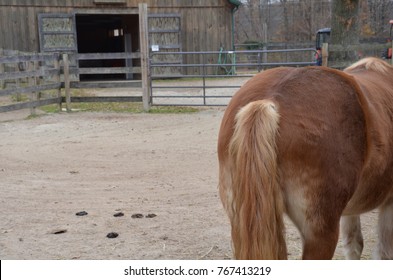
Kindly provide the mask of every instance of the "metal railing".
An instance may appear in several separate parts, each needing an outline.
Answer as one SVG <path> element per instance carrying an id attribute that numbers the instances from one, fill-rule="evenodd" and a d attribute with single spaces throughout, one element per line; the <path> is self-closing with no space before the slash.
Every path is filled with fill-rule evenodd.
<path id="1" fill-rule="evenodd" d="M 238 88 L 247 80 L 262 70 L 269 68 L 283 66 L 299 67 L 313 65 L 317 65 L 314 60 L 315 54 L 315 49 L 309 48 L 301 49 L 273 50 L 218 51 L 200 52 L 153 52 L 150 56 L 150 73 L 151 105 L 160 105 L 207 106 L 211 105 L 218 106 L 225 106 Z M 281 59 L 285 56 L 285 60 Z"/>

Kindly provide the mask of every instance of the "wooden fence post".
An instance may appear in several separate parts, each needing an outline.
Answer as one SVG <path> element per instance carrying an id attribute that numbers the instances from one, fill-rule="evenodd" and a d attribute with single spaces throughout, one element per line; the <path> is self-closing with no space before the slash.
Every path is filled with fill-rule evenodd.
<path id="1" fill-rule="evenodd" d="M 17 92 L 19 93 L 16 93 L 16 101 L 18 102 L 22 101 L 22 97 L 21 93 Z M 20 83 L 20 79 L 18 78 L 16 79 L 15 80 L 15 84 L 16 88 L 20 88 L 21 87 Z M 16 72 L 20 72 L 19 65 L 19 63 L 15 63 L 14 66 L 14 71 Z M 18 56 L 20 55 L 19 51 L 16 51 L 16 55 Z M 24 69 L 25 72 L 28 69 Z M 33 70 L 35 69 L 31 69 L 29 70 Z"/>
<path id="2" fill-rule="evenodd" d="M 61 81 L 61 77 L 60 60 L 60 54 L 56 54 L 53 61 L 54 65 L 54 67 L 56 70 L 55 81 L 58 83 L 62 82 Z M 62 108 L 61 89 L 61 84 L 57 90 L 57 96 L 59 99 L 59 110 L 61 113 Z"/>
<path id="3" fill-rule="evenodd" d="M 4 64 L 2 63 L 0 63 L 0 74 L 5 72 Z M 3 89 L 5 87 L 5 83 L 4 80 L 0 80 L 0 89 Z M 0 57 L 3 56 L 4 52 L 3 49 L 0 48 Z"/>
<path id="4" fill-rule="evenodd" d="M 64 79 L 64 83 L 66 102 L 66 108 L 67 112 L 70 112 L 71 110 L 71 103 L 70 84 L 69 65 L 69 61 L 68 54 L 64 54 L 62 55 L 63 61 L 63 65 Z"/>
<path id="5" fill-rule="evenodd" d="M 36 84 L 36 80 L 35 76 L 32 76 L 32 75 L 28 77 L 28 82 L 29 86 L 35 86 Z M 27 70 L 30 71 L 34 71 L 35 69 L 35 65 L 34 61 L 29 61 L 28 64 Z M 36 113 L 35 107 L 33 106 L 31 106 L 30 109 L 30 113 L 31 115 L 35 115 Z M 33 101 L 34 92 L 33 91 L 30 95 L 30 101 Z"/>
<path id="6" fill-rule="evenodd" d="M 34 64 L 34 71 L 37 73 L 41 72 L 41 68 L 39 68 L 44 66 L 40 66 L 40 61 L 35 61 Z M 41 83 L 41 78 L 40 74 L 35 74 L 34 80 L 35 78 L 34 85 L 39 86 Z M 33 93 L 33 97 L 34 101 L 39 101 L 41 97 L 41 93 L 40 91 L 36 91 Z M 44 64 L 44 61 L 43 62 Z"/>
<path id="7" fill-rule="evenodd" d="M 322 66 L 326 66 L 327 68 L 328 64 L 328 59 L 329 55 L 328 48 L 328 43 L 323 43 L 322 48 Z"/>
<path id="8" fill-rule="evenodd" d="M 143 107 L 145 111 L 149 111 L 151 104 L 150 80 L 149 61 L 149 54 L 148 31 L 148 24 L 147 7 L 147 3 L 139 3 L 139 23 L 140 41 L 141 67 L 142 80 L 143 102 Z"/>

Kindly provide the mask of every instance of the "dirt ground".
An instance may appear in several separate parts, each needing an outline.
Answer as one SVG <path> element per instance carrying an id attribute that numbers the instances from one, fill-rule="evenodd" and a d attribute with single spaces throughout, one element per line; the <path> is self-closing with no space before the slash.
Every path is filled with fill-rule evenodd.
<path id="1" fill-rule="evenodd" d="M 224 108 L 208 108 L 196 113 L 178 114 L 89 113 L 85 112 L 45 114 L 37 118 L 25 119 L 20 112 L 0 116 L 0 125 L 0 259 L 231 259 L 230 230 L 229 223 L 220 203 L 217 187 L 218 167 L 216 156 L 217 135 Z M 363 216 L 363 232 L 365 239 L 364 257 L 369 259 L 375 240 L 376 212 Z M 301 254 L 301 240 L 291 224 L 287 222 L 287 240 L 291 259 L 299 259 Z M 334 258 L 343 259 L 340 243 Z M 108 233 L 118 233 L 117 238 L 107 238 Z M 80 211 L 85 211 L 88 215 L 76 216 Z"/>

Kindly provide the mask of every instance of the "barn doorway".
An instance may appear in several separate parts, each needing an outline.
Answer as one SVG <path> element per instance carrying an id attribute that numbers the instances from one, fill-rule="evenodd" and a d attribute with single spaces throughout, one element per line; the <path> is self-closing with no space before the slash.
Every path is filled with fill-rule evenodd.
<path id="1" fill-rule="evenodd" d="M 104 53 L 127 52 L 135 52 L 139 51 L 139 19 L 137 14 L 76 14 L 75 18 L 76 22 L 77 41 L 78 53 Z M 128 67 L 139 66 L 140 62 L 136 59 L 114 59 L 112 60 L 85 60 L 79 61 L 79 68 L 114 67 Z M 79 81 L 104 80 L 126 80 L 141 79 L 140 75 L 129 73 L 125 74 L 80 74 Z"/>

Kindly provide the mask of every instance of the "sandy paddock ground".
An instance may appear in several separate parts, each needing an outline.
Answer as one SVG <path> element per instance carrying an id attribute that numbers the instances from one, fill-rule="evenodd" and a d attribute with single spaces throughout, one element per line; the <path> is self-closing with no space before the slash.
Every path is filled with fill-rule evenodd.
<path id="1" fill-rule="evenodd" d="M 0 149 L 1 153 L 0 172 L 0 259 L 226 259 L 231 257 L 230 234 L 229 224 L 218 197 L 217 182 L 216 140 L 223 109 L 209 109 L 191 114 L 163 114 L 65 113 L 45 115 L 34 119 L 5 122 L 0 123 Z M 369 258 L 374 239 L 375 212 L 364 216 L 363 224 L 365 239 L 365 256 Z M 290 258 L 299 258 L 301 251 L 301 242 L 295 229 L 288 223 L 287 235 Z M 111 231 L 119 234 L 117 238 L 106 238 Z M 342 258 L 341 246 L 339 246 L 335 258 Z M 87 216 L 76 216 L 79 211 L 87 211 Z M 120 211 L 124 216 L 114 217 Z"/>
<path id="2" fill-rule="evenodd" d="M 0 259 L 231 259 L 230 227 L 218 196 L 218 168 L 216 150 L 217 135 L 224 108 L 207 108 L 195 113 L 179 114 L 88 113 L 84 112 L 45 114 L 33 119 L 24 119 L 25 110 L 0 115 Z M 364 257 L 369 259 L 375 242 L 375 228 L 377 214 L 373 212 L 362 217 L 365 242 Z M 299 234 L 287 220 L 287 234 L 289 258 L 298 260 L 301 255 L 301 243 Z M 343 258 L 340 242 L 335 255 L 336 260 Z M 119 234 L 115 239 L 106 237 L 111 232 Z M 88 213 L 83 216 L 76 216 L 81 210 Z"/>

